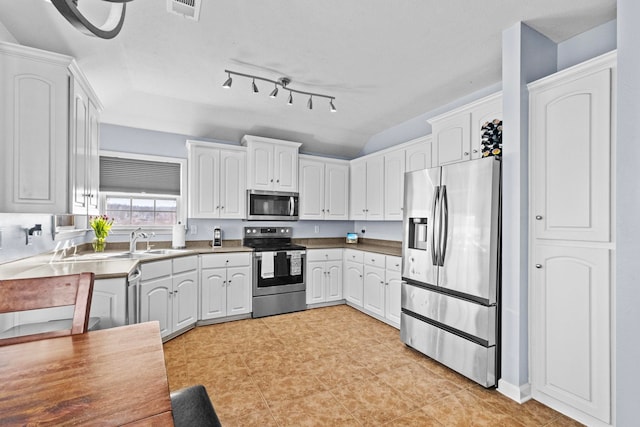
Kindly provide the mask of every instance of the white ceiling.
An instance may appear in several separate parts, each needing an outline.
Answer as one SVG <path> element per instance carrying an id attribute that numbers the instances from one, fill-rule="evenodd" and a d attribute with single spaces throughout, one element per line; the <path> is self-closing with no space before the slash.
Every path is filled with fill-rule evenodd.
<path id="1" fill-rule="evenodd" d="M 500 81 L 502 31 L 520 20 L 558 43 L 616 17 L 616 0 L 323 0 L 203 0 L 199 23 L 167 12 L 165 0 L 135 0 L 127 4 L 127 14 L 122 32 L 112 40 L 97 39 L 76 31 L 47 0 L 0 0 L 0 20 L 19 43 L 75 56 L 105 107 L 102 122 L 236 142 L 245 134 L 300 141 L 304 152 L 353 158 L 374 134 Z M 226 69 L 275 79 L 284 76 L 292 78 L 291 88 L 335 96 L 338 112 L 330 114 L 327 100 L 315 97 L 313 111 L 306 108 L 307 98 L 294 95 L 294 106 L 286 106 L 286 92 L 271 100 L 268 96 L 273 86 L 259 81 L 260 94 L 252 94 L 249 80 L 236 76 L 231 89 L 222 89 Z M 100 0 L 78 0 L 81 5 Z"/>

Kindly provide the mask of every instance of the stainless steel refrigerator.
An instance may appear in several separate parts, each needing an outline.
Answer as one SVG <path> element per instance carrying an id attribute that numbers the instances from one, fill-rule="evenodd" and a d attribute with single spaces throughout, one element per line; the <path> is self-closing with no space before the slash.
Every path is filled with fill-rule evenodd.
<path id="1" fill-rule="evenodd" d="M 496 386 L 499 375 L 500 218 L 501 203 L 500 161 L 491 156 L 481 159 L 413 172 L 405 174 L 405 199 L 403 229 L 403 239 L 401 339 L 404 343 L 486 387 Z"/>

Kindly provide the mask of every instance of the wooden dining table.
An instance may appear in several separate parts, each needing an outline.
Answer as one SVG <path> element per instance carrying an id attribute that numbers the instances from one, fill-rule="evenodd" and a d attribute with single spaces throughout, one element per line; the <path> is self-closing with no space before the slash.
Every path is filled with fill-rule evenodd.
<path id="1" fill-rule="evenodd" d="M 158 322 L 148 322 L 69 336 L 42 340 L 0 347 L 0 425 L 73 425 L 114 426 L 118 425 L 157 426 L 173 425 L 170 398 L 159 326 Z"/>

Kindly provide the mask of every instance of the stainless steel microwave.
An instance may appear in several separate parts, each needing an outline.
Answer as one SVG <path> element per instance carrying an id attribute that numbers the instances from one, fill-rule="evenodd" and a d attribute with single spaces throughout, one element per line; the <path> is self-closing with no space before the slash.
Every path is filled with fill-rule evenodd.
<path id="1" fill-rule="evenodd" d="M 262 220 L 275 221 L 294 221 L 298 219 L 299 194 L 292 192 L 279 192 L 256 190 L 247 190 L 247 220 L 254 221 Z"/>

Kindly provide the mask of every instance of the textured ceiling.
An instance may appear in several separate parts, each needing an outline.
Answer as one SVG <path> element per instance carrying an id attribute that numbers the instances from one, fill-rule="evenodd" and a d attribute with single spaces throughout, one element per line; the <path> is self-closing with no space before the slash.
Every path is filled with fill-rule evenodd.
<path id="1" fill-rule="evenodd" d="M 105 106 L 102 122 L 236 142 L 246 133 L 303 142 L 302 151 L 350 158 L 356 155 L 374 134 L 500 81 L 502 31 L 520 20 L 558 43 L 616 17 L 616 0 L 444 0 L 321 0 L 203 0 L 199 23 L 167 12 L 165 0 L 135 0 L 127 4 L 127 14 L 123 30 L 114 40 L 102 40 L 79 33 L 45 0 L 0 0 L 0 20 L 21 44 L 75 56 Z M 275 79 L 284 76 L 292 78 L 291 88 L 334 95 L 338 112 L 330 114 L 327 100 L 315 97 L 313 111 L 306 108 L 307 98 L 294 95 L 294 106 L 287 106 L 285 93 L 272 100 L 268 95 L 273 86 L 259 81 L 260 94 L 252 94 L 249 80 L 236 77 L 230 90 L 222 89 L 226 69 Z M 97 9 L 103 4 L 97 0 L 79 0 L 81 6 Z"/>

